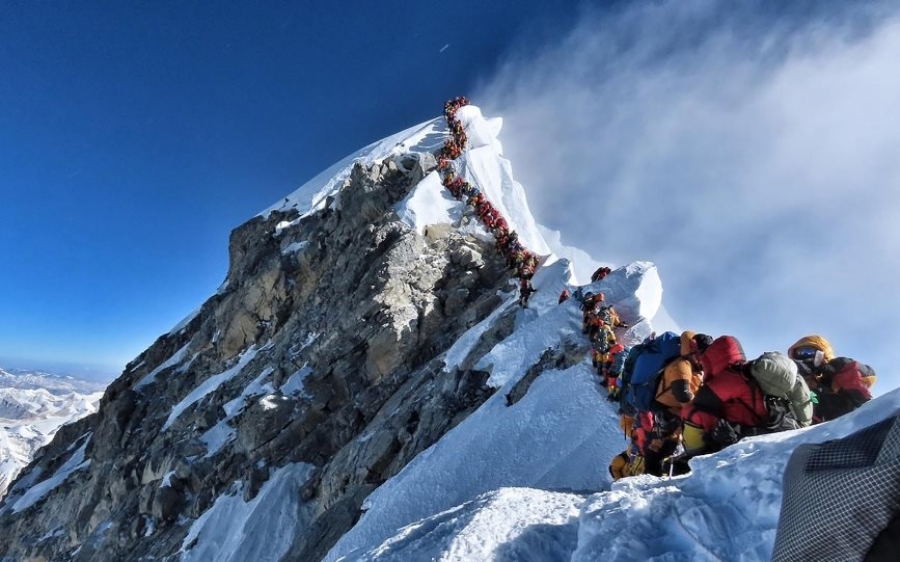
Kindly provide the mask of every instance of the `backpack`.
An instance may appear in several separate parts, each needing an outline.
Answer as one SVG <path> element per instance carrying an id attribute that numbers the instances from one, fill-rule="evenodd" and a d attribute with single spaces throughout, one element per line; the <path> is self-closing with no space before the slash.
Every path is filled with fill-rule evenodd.
<path id="1" fill-rule="evenodd" d="M 585 293 L 581 303 L 581 307 L 584 312 L 588 312 L 593 310 L 594 302 L 594 293 L 589 291 L 589 292 Z"/>
<path id="2" fill-rule="evenodd" d="M 874 382 L 876 375 L 873 369 L 867 365 L 846 357 L 837 357 L 824 365 L 821 370 L 821 381 L 830 387 L 832 391 L 837 392 L 851 390 L 859 392 L 867 400 L 873 398 L 869 389 Z"/>
<path id="3" fill-rule="evenodd" d="M 596 337 L 594 339 L 594 343 L 596 350 L 603 354 L 609 353 L 611 349 L 616 342 L 615 334 L 610 326 L 602 323 L 597 330 Z"/>
<path id="4" fill-rule="evenodd" d="M 793 404 L 787 399 L 770 395 L 766 395 L 764 399 L 769 418 L 768 423 L 761 428 L 768 432 L 777 432 L 798 429 L 803 426 L 795 416 Z"/>
<path id="5" fill-rule="evenodd" d="M 630 348 L 624 347 L 618 351 L 614 351 L 617 346 L 613 346 L 610 352 L 612 359 L 609 369 L 610 376 L 618 376 L 622 374 L 625 367 L 625 363 L 630 351 Z"/>
<path id="6" fill-rule="evenodd" d="M 704 382 L 708 381 L 709 378 L 714 376 L 727 370 L 737 364 L 741 364 L 747 360 L 741 345 L 737 339 L 732 336 L 725 335 L 715 339 L 704 352 L 700 353 L 698 358 L 704 373 Z"/>
<path id="7" fill-rule="evenodd" d="M 618 326 L 621 322 L 618 314 L 615 310 L 612 305 L 601 307 L 598 313 L 601 320 L 608 325 L 612 327 Z"/>
<path id="8" fill-rule="evenodd" d="M 634 408 L 629 405 L 626 401 L 621 399 L 626 389 L 630 387 L 630 383 L 636 362 L 638 358 L 644 351 L 647 347 L 647 343 L 643 342 L 632 347 L 627 354 L 619 354 L 624 355 L 624 359 L 618 387 L 620 391 L 620 406 L 619 410 L 620 414 L 627 416 L 633 416 L 635 413 Z"/>
<path id="9" fill-rule="evenodd" d="M 789 404 L 793 416 L 801 427 L 809 426 L 812 421 L 813 411 L 812 400 L 809 389 L 803 377 L 799 376 L 796 363 L 785 355 L 778 352 L 765 352 L 750 365 L 749 373 L 766 395 L 786 400 Z"/>
<path id="10" fill-rule="evenodd" d="M 639 412 L 652 410 L 654 405 L 658 380 L 667 364 L 680 356 L 681 348 L 681 337 L 673 332 L 666 332 L 653 339 L 641 344 L 642 349 L 639 355 L 635 358 L 628 385 L 625 389 L 625 403 Z M 626 360 L 626 371 L 628 366 Z"/>

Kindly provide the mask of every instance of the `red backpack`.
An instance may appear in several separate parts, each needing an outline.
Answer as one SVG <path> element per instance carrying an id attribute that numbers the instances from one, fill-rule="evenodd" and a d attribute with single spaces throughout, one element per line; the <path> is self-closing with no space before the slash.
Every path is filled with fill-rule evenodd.
<path id="1" fill-rule="evenodd" d="M 711 378 L 727 370 L 732 366 L 741 364 L 746 361 L 746 357 L 740 343 L 735 337 L 726 335 L 715 339 L 705 351 L 699 355 L 699 359 L 704 375 L 704 381 L 708 381 Z"/>
<path id="2" fill-rule="evenodd" d="M 867 400 L 873 399 L 867 383 L 874 379 L 875 375 L 874 370 L 869 366 L 845 357 L 838 357 L 829 362 L 823 369 L 824 378 L 830 381 L 833 392 L 856 391 Z M 868 376 L 872 378 L 867 380 Z"/>

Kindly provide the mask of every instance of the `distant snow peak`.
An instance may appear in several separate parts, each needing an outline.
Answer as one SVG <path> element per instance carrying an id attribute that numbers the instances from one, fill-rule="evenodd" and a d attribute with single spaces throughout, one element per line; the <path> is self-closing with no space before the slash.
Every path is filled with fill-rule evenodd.
<path id="1" fill-rule="evenodd" d="M 0 388 L 31 390 L 42 389 L 51 394 L 62 395 L 72 393 L 88 394 L 106 389 L 106 384 L 79 379 L 68 375 L 60 375 L 37 370 L 15 369 L 6 369 L 0 368 Z"/>
<path id="2" fill-rule="evenodd" d="M 38 449 L 50 441 L 59 427 L 95 412 L 102 397 L 104 385 L 81 380 L 66 376 L 62 377 L 52 374 L 34 371 L 20 371 L 14 374 L 0 368 L 0 498 L 4 495 L 8 487 L 21 469 L 29 463 Z"/>

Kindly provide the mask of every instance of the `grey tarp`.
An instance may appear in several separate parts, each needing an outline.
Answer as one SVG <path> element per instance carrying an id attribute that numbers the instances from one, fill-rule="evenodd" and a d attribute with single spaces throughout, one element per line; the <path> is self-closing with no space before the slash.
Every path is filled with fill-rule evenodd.
<path id="1" fill-rule="evenodd" d="M 844 562 L 864 559 L 875 539 L 888 525 L 900 508 L 900 417 L 894 416 L 841 439 L 815 445 L 801 445 L 793 453 L 785 471 L 783 500 L 772 560 L 777 562 L 788 561 L 827 561 Z"/>

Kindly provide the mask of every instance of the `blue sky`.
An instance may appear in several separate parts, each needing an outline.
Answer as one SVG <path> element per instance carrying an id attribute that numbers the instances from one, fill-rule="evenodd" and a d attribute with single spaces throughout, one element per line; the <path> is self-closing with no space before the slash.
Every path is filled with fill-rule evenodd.
<path id="1" fill-rule="evenodd" d="M 4 2 L 0 7 L 0 252 L 3 260 L 0 302 L 0 364 L 64 362 L 112 364 L 116 372 L 213 293 L 226 275 L 228 232 L 346 154 L 387 135 L 438 115 L 445 99 L 469 91 L 476 80 L 494 70 L 503 54 L 524 37 L 553 36 L 575 20 L 562 1 L 498 2 L 456 1 L 451 9 L 443 2 L 99 2 Z"/>
<path id="2" fill-rule="evenodd" d="M 228 232 L 352 150 L 439 114 L 443 100 L 462 93 L 506 123 L 501 139 L 539 222 L 562 231 L 563 241 L 616 264 L 645 258 L 659 264 L 668 311 L 686 329 L 738 335 L 751 353 L 787 347 L 799 336 L 818 331 L 833 341 L 839 352 L 871 362 L 883 377 L 900 358 L 893 346 L 900 312 L 893 290 L 900 272 L 900 237 L 894 219 L 900 209 L 900 176 L 895 157 L 900 139 L 892 124 L 900 94 L 895 61 L 900 59 L 900 31 L 890 3 L 790 2 L 721 3 L 708 0 L 625 3 L 552 1 L 444 2 L 101 2 L 6 2 L 0 5 L 0 251 L 0 365 L 90 364 L 114 373 L 205 300 L 225 278 Z M 882 393 L 900 381 L 880 383 Z"/>

